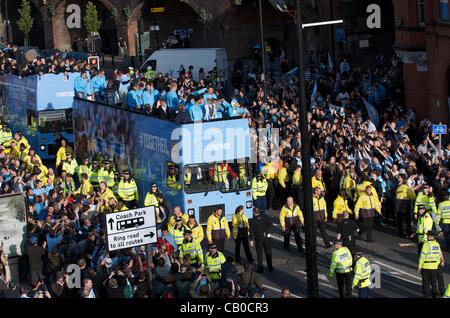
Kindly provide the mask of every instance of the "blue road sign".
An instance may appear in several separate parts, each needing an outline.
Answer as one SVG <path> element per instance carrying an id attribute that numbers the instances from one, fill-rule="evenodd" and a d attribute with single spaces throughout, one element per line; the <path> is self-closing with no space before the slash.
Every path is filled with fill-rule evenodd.
<path id="1" fill-rule="evenodd" d="M 432 133 L 436 134 L 443 135 L 447 134 L 447 126 L 445 125 L 431 125 Z"/>

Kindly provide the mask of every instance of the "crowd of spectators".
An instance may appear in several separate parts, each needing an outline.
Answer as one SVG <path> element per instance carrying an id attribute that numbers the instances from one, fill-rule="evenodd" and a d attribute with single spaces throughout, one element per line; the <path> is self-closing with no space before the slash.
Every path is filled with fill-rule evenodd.
<path id="1" fill-rule="evenodd" d="M 231 256 L 222 267 L 223 279 L 218 283 L 180 260 L 168 245 L 172 239 L 165 239 L 162 244 L 155 244 L 148 250 L 143 247 L 110 252 L 106 248 L 105 213 L 127 209 L 107 180 L 89 191 L 83 193 L 83 186 L 88 179 L 82 170 L 66 171 L 72 167 L 73 149 L 62 143 L 59 151 L 61 155 L 59 164 L 47 168 L 19 131 L 6 138 L 8 129 L 5 125 L 0 136 L 1 193 L 24 192 L 27 198 L 28 212 L 28 238 L 26 244 L 26 257 L 21 272 L 24 283 L 20 288 L 16 282 L 6 284 L 4 272 L 0 284 L 3 296 L 15 291 L 18 296 L 63 298 L 72 297 L 90 298 L 97 297 L 124 298 L 167 297 L 220 298 L 261 297 L 263 284 L 247 263 L 240 278 Z M 408 174 L 408 186 L 420 192 L 425 184 L 432 185 L 438 203 L 448 191 L 450 145 L 443 151 L 437 148 L 437 136 L 431 133 L 429 120 L 416 121 L 414 110 L 405 108 L 401 62 L 394 56 L 389 60 L 377 59 L 372 67 L 365 70 L 353 64 L 351 56 L 344 56 L 339 66 L 331 67 L 327 52 L 322 49 L 310 54 L 306 76 L 309 103 L 308 124 L 310 131 L 311 162 L 314 173 L 322 170 L 326 189 L 326 200 L 330 206 L 342 188 L 352 191 L 348 186 L 370 179 L 381 200 L 386 221 L 396 222 L 394 199 L 399 175 Z M 89 64 L 52 57 L 49 61 L 35 61 L 32 66 L 25 65 L 19 53 L 13 48 L 11 53 L 0 53 L 1 72 L 22 76 L 52 72 L 81 72 L 74 87 L 77 96 L 136 110 L 157 118 L 181 122 L 237 117 L 247 118 L 251 128 L 277 128 L 281 132 L 278 149 L 270 135 L 260 135 L 257 154 L 272 154 L 277 151 L 281 156 L 268 163 L 261 162 L 253 169 L 267 175 L 264 166 L 287 167 L 290 181 L 286 185 L 299 204 L 303 201 L 292 177 L 301 166 L 301 138 L 299 126 L 299 99 L 296 74 L 268 77 L 266 97 L 261 82 L 255 74 L 260 74 L 260 59 L 256 58 L 245 63 L 240 59 L 234 64 L 229 89 L 223 75 L 214 70 L 202 73 L 199 82 L 192 81 L 193 68 L 187 71 L 180 67 L 179 77 L 172 79 L 162 74 L 153 75 L 152 70 L 142 75 L 137 70 L 115 71 L 112 79 L 107 82 L 103 71 L 90 70 Z M 77 264 L 81 270 L 81 287 L 69 288 L 66 269 L 69 264 Z M 267 207 L 277 209 L 283 202 L 277 200 L 279 191 L 283 191 L 275 178 L 275 193 L 268 193 Z M 367 104 L 371 104 L 380 115 L 379 123 L 368 115 Z M 163 228 L 163 238 L 167 238 L 167 229 Z M 117 170 L 116 183 L 122 174 Z M 259 290 L 251 292 L 250 285 Z"/>

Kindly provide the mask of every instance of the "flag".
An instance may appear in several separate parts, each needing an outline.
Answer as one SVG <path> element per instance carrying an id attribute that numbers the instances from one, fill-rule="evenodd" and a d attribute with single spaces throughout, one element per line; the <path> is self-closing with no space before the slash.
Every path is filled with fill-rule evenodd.
<path id="1" fill-rule="evenodd" d="M 314 96 L 314 99 L 317 95 L 317 80 L 315 80 L 315 82 L 311 98 L 311 101 Z"/>
<path id="2" fill-rule="evenodd" d="M 373 124 L 378 128 L 379 122 L 380 121 L 378 112 L 377 111 L 374 106 L 369 103 L 365 100 L 364 102 L 369 116 Z"/>
<path id="3" fill-rule="evenodd" d="M 329 69 L 334 69 L 333 64 L 333 63 L 330 53 L 328 53 L 328 59 Z"/>

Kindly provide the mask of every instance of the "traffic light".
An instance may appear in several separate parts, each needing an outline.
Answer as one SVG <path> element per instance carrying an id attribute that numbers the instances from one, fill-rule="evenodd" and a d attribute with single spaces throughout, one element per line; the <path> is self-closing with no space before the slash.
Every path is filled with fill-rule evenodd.
<path id="1" fill-rule="evenodd" d="M 88 58 L 88 62 L 91 67 L 95 67 L 98 70 L 100 70 L 100 58 L 97 56 L 91 56 L 89 57 Z"/>

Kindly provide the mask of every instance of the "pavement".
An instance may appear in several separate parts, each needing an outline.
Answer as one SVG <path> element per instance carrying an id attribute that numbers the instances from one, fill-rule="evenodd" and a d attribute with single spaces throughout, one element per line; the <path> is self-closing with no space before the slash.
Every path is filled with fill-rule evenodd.
<path id="1" fill-rule="evenodd" d="M 383 227 L 379 225 L 374 225 L 374 243 L 357 240 L 356 245 L 370 261 L 373 269 L 377 269 L 378 274 L 374 274 L 375 279 L 369 292 L 369 298 L 422 298 L 421 274 L 417 271 L 418 263 L 417 246 L 400 248 L 398 243 L 411 243 L 411 240 L 398 238 L 395 224 L 387 224 Z M 265 297 L 270 298 L 279 298 L 282 288 L 286 287 L 290 289 L 292 298 L 307 298 L 306 254 L 298 253 L 293 234 L 291 240 L 291 247 L 289 251 L 283 249 L 283 236 L 278 218 L 279 211 L 269 210 L 267 214 L 273 219 L 274 225 L 272 232 L 272 247 L 274 272 L 268 272 L 265 261 L 264 266 L 263 281 L 265 285 Z M 336 278 L 329 278 L 329 269 L 333 248 L 326 249 L 319 233 L 317 243 L 317 258 L 319 285 L 319 298 L 334 298 L 339 297 Z M 336 224 L 328 222 L 326 228 L 331 241 L 336 237 Z M 231 239 L 226 241 L 225 254 L 234 256 L 234 241 Z M 450 283 L 449 265 L 446 264 L 443 269 L 443 275 L 446 286 Z M 241 247 L 241 261 L 246 262 L 245 253 Z M 450 253 L 443 250 L 445 260 L 450 260 Z M 440 245 L 445 248 L 445 243 L 442 238 L 438 238 Z M 243 269 L 243 265 L 236 264 L 239 274 Z M 256 248 L 251 248 L 252 255 L 256 259 Z M 357 297 L 356 289 L 352 297 Z M 301 233 L 304 245 L 304 233 Z"/>

